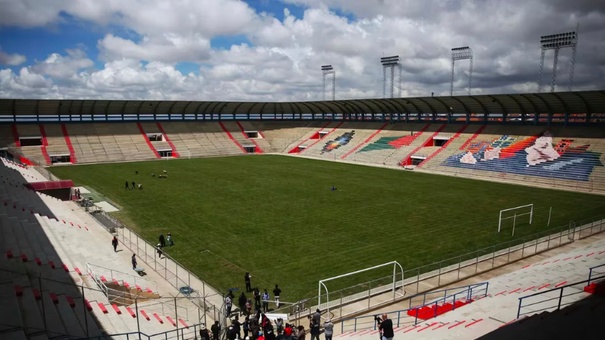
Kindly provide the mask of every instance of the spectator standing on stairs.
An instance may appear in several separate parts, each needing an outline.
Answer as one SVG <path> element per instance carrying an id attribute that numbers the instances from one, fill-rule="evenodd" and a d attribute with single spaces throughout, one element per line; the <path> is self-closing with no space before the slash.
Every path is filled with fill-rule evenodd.
<path id="1" fill-rule="evenodd" d="M 137 268 L 137 265 L 136 254 L 133 254 L 131 258 L 132 266 L 133 266 L 133 270 Z"/>
<path id="2" fill-rule="evenodd" d="M 382 318 L 380 322 L 379 323 L 379 329 L 382 334 L 382 340 L 392 340 L 394 336 L 393 326 L 392 322 L 388 317 L 386 313 L 382 314 Z"/>
<path id="3" fill-rule="evenodd" d="M 333 324 L 329 318 L 324 324 L 323 326 L 324 330 L 325 340 L 332 340 L 333 330 L 334 325 Z"/>
<path id="4" fill-rule="evenodd" d="M 219 321 L 215 321 L 215 323 L 211 326 L 212 338 L 214 340 L 219 340 L 219 336 L 221 331 L 221 327 Z"/>
<path id="5" fill-rule="evenodd" d="M 206 325 L 202 325 L 199 332 L 201 340 L 210 340 L 210 335 L 208 331 L 205 326 Z"/>
<path id="6" fill-rule="evenodd" d="M 114 252 L 117 252 L 118 240 L 116 236 L 114 236 L 112 240 L 112 245 L 114 249 Z"/>

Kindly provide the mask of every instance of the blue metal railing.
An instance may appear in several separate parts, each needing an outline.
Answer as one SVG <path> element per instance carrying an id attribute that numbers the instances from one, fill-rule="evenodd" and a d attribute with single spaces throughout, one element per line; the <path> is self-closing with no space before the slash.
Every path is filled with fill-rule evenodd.
<path id="1" fill-rule="evenodd" d="M 406 309 L 388 312 L 386 314 L 393 320 L 394 326 L 399 327 L 403 323 L 402 316 L 406 319 L 408 311 L 417 310 L 426 306 L 435 306 L 435 316 L 437 316 L 437 306 L 451 301 L 452 305 L 452 310 L 456 308 L 455 301 L 468 300 L 475 298 L 479 298 L 487 296 L 489 286 L 489 282 L 484 282 L 476 284 L 453 288 L 440 290 L 418 294 L 409 297 L 410 301 L 415 298 L 422 297 L 422 304 L 417 306 Z M 355 331 L 363 329 L 377 329 L 377 325 L 374 320 L 376 316 L 363 316 L 355 318 L 343 319 L 341 323 L 341 333 L 345 332 L 345 323 L 347 326 L 346 331 Z M 415 325 L 418 323 L 418 313 L 415 313 L 413 324 Z M 435 299 L 426 297 L 436 294 L 444 296 Z M 433 301 L 427 302 L 428 298 Z M 348 329 L 351 325 L 353 329 Z M 452 293 L 454 291 L 458 292 Z"/>
<path id="2" fill-rule="evenodd" d="M 592 281 L 603 280 L 605 279 L 605 275 L 602 276 L 591 278 L 573 283 L 567 284 L 563 286 L 536 293 L 519 298 L 519 302 L 517 315 L 517 319 L 523 314 L 520 309 L 551 302 L 554 304 L 548 304 L 539 308 L 534 308 L 526 314 L 535 313 L 555 308 L 554 311 L 561 309 L 563 298 L 584 293 L 583 287 L 587 285 Z M 553 292 L 558 292 L 558 294 L 554 293 L 555 297 L 550 296 L 538 301 L 523 305 L 523 301 L 535 297 Z M 564 294 L 564 290 L 575 287 L 577 288 L 574 291 L 568 294 Z M 577 287 L 578 285 L 583 285 L 579 290 Z M 563 306 L 570 304 L 568 303 Z"/>

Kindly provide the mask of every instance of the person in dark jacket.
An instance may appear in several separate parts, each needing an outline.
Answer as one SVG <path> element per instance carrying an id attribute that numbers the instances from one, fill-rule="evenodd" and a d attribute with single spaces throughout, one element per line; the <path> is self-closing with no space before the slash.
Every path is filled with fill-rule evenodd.
<path id="1" fill-rule="evenodd" d="M 199 330 L 200 338 L 202 340 L 210 340 L 210 335 L 208 331 L 205 326 L 206 325 L 201 325 L 200 332 Z"/>
<path id="2" fill-rule="evenodd" d="M 310 328 L 311 340 L 319 340 L 320 330 L 320 325 L 315 319 L 311 319 L 310 326 Z"/>
<path id="3" fill-rule="evenodd" d="M 244 279 L 245 281 L 246 292 L 250 292 L 252 291 L 251 282 L 251 277 L 252 277 L 249 272 L 246 272 L 245 275 Z"/>
<path id="4" fill-rule="evenodd" d="M 114 236 L 114 238 L 112 240 L 112 245 L 114 249 L 114 252 L 117 252 L 118 240 L 116 236 Z"/>
<path id="5" fill-rule="evenodd" d="M 219 340 L 219 338 L 221 330 L 221 325 L 220 327 L 219 321 L 215 321 L 215 323 L 211 326 L 212 338 L 214 340 Z"/>
<path id="6" fill-rule="evenodd" d="M 261 294 L 258 288 L 254 288 L 253 295 L 254 293 L 254 299 L 255 305 L 254 307 L 256 311 L 260 311 L 261 307 Z"/>
<path id="7" fill-rule="evenodd" d="M 245 315 L 246 313 L 246 307 L 247 297 L 246 297 L 244 292 L 242 292 L 239 297 L 238 300 L 238 304 L 240 311 L 240 316 Z"/>
<path id="8" fill-rule="evenodd" d="M 386 313 L 382 314 L 382 318 L 380 323 L 379 324 L 379 329 L 382 335 L 382 340 L 392 340 L 394 336 L 394 334 L 392 320 L 389 319 Z"/>

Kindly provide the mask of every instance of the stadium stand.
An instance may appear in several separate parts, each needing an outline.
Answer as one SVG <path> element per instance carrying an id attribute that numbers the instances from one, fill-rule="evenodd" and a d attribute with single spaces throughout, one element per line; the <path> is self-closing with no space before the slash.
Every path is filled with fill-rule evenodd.
<path id="1" fill-rule="evenodd" d="M 197 308 L 187 299 L 163 298 L 172 288 L 149 267 L 146 278 L 134 275 L 130 262 L 130 253 L 125 251 L 114 253 L 110 245 L 111 235 L 88 214 L 77 207 L 75 202 L 63 201 L 25 187 L 26 179 L 37 180 L 41 177 L 35 170 L 1 158 L 0 171 L 0 221 L 2 237 L 2 257 L 0 264 L 1 289 L 4 294 L 0 306 L 0 313 L 8 318 L 0 331 L 10 339 L 72 337 L 80 338 L 132 332 L 138 329 L 147 334 L 174 331 L 178 325 L 182 328 L 179 334 L 186 336 L 196 334 L 199 314 Z M 144 313 L 155 316 L 142 322 L 137 320 Z M 136 295 L 139 317 L 133 304 Z M 145 257 L 139 259 L 144 266 Z M 99 240 L 104 240 L 99 246 Z"/>
<path id="2" fill-rule="evenodd" d="M 75 163 L 75 155 L 70 149 L 63 132 L 62 125 L 58 124 L 44 124 L 40 126 L 45 131 L 47 142 L 47 152 L 53 163 L 57 162 L 63 162 L 60 156 L 69 155 L 70 160 L 65 163 Z M 54 157 L 57 160 L 53 160 Z"/>
<path id="3" fill-rule="evenodd" d="M 273 122 L 267 122 L 259 121 L 251 122 L 241 121 L 242 126 L 247 130 L 258 130 L 262 137 L 262 139 L 255 140 L 266 153 L 286 153 L 291 149 L 287 148 L 295 141 L 299 143 L 299 139 L 312 131 L 316 130 L 318 125 L 318 121 L 302 122 L 290 122 L 286 121 L 282 122 L 277 121 Z"/>
<path id="4" fill-rule="evenodd" d="M 395 337 L 399 339 L 472 339 L 481 337 L 493 331 L 506 334 L 506 328 L 521 328 L 518 324 L 535 317 L 542 319 L 540 329 L 549 324 L 551 328 L 557 328 L 568 334 L 585 334 L 595 330 L 589 322 L 583 321 L 580 328 L 569 324 L 579 315 L 594 322 L 603 316 L 605 296 L 594 296 L 584 289 L 590 268 L 605 264 L 605 237 L 598 236 L 578 243 L 555 255 L 543 256 L 540 260 L 530 258 L 525 265 L 516 270 L 488 279 L 489 292 L 486 296 L 473 294 L 472 301 L 463 299 L 455 309 L 447 308 L 442 299 L 427 302 L 423 310 L 434 311 L 433 305 L 448 309 L 434 317 L 415 318 L 417 307 L 399 311 L 391 309 L 387 312 L 395 326 Z M 377 332 L 371 315 L 342 321 L 336 338 L 375 339 Z M 552 325 L 549 317 L 544 316 L 552 315 L 560 323 L 559 327 Z M 587 306 L 577 307 L 577 304 L 588 299 L 595 300 Z M 519 300 L 523 297 L 528 300 L 523 303 L 524 308 L 519 309 Z M 535 336 L 543 331 L 533 331 L 530 336 Z M 568 307 L 576 312 L 569 313 L 564 310 Z M 602 272 L 600 276 L 602 281 L 605 277 Z M 504 337 L 492 337 L 495 339 L 508 338 Z M 516 317 L 521 312 L 520 319 Z"/>
<path id="5" fill-rule="evenodd" d="M 580 188 L 590 191 L 605 189 L 605 172 L 603 168 L 605 148 L 603 144 L 603 132 L 599 129 L 562 128 L 491 126 L 486 126 L 480 133 L 471 137 L 461 146 L 457 143 L 447 144 L 438 155 L 422 164 L 421 168 L 442 173 L 465 176 L 512 180 L 522 183 L 532 182 L 545 185 L 554 184 L 559 187 Z M 536 140 L 544 135 L 548 137 L 547 142 L 556 153 L 556 158 L 546 161 L 542 159 L 533 164 L 529 164 L 528 151 L 536 142 Z M 490 154 L 496 147 L 499 152 Z M 472 159 L 468 157 L 469 152 L 473 154 Z"/>
<path id="6" fill-rule="evenodd" d="M 244 153 L 227 135 L 217 122 L 165 122 L 161 124 L 169 137 L 181 156 L 199 157 L 229 155 L 238 155 Z"/>
<path id="7" fill-rule="evenodd" d="M 312 145 L 302 152 L 305 156 L 312 156 L 330 159 L 338 159 L 343 156 L 377 131 L 381 130 L 385 125 L 385 123 L 367 122 L 368 123 L 356 122 L 345 122 L 336 129 L 330 132 L 319 142 Z"/>

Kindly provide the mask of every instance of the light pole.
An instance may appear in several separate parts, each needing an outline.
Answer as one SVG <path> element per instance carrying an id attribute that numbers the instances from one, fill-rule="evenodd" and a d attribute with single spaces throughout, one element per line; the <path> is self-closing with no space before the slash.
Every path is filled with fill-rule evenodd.
<path id="1" fill-rule="evenodd" d="M 541 92 L 542 84 L 542 79 L 545 54 L 547 50 L 554 50 L 553 64 L 551 86 L 551 92 L 554 92 L 556 84 L 556 76 L 559 52 L 561 48 L 572 48 L 572 54 L 570 62 L 571 66 L 570 65 L 569 83 L 568 90 L 571 91 L 573 86 L 573 81 L 575 62 L 576 51 L 578 36 L 576 31 L 563 33 L 543 36 L 540 39 L 541 49 L 538 84 L 538 92 Z"/>
<path id="2" fill-rule="evenodd" d="M 323 65 L 321 67 L 323 78 L 323 99 L 325 102 L 326 98 L 326 90 L 327 92 L 326 83 L 326 77 L 331 74 L 331 79 L 332 83 L 331 90 L 332 97 L 331 100 L 335 101 L 335 75 L 336 73 L 332 66 L 333 65 Z"/>
<path id="3" fill-rule="evenodd" d="M 387 83 L 389 83 L 387 79 L 387 69 L 391 70 L 390 71 L 390 98 L 394 98 L 395 80 L 395 69 L 398 69 L 398 96 L 401 97 L 401 83 L 402 79 L 401 73 L 400 58 L 397 54 L 396 56 L 384 57 L 381 58 L 381 63 L 383 67 L 383 98 L 387 98 Z"/>
<path id="4" fill-rule="evenodd" d="M 454 82 L 454 73 L 455 61 L 460 60 L 464 60 L 468 59 L 470 61 L 469 65 L 468 82 L 468 89 L 467 89 L 469 96 L 471 93 L 472 78 L 473 66 L 473 53 L 470 47 L 466 46 L 463 47 L 451 48 L 451 66 L 450 89 L 450 96 L 453 96 Z"/>

